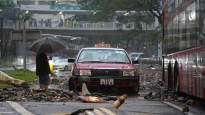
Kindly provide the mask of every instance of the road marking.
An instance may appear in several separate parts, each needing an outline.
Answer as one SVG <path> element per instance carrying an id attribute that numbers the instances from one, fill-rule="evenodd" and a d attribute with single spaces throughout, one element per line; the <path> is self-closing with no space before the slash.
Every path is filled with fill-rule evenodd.
<path id="1" fill-rule="evenodd" d="M 19 104 L 15 102 L 9 101 L 6 102 L 9 103 L 11 107 L 12 107 L 18 112 L 23 115 L 35 115 L 33 114 L 32 113 L 28 111 L 23 107 Z"/>
<path id="2" fill-rule="evenodd" d="M 104 115 L 100 110 L 96 109 L 95 109 L 92 111 L 98 115 Z"/>
<path id="3" fill-rule="evenodd" d="M 97 108 L 103 111 L 109 115 L 117 115 L 111 111 L 110 110 L 103 107 L 99 108 Z"/>

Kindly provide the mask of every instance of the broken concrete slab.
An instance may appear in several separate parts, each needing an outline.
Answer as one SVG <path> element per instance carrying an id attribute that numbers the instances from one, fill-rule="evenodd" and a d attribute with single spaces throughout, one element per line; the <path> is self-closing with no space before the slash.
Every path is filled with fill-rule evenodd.
<path id="1" fill-rule="evenodd" d="M 0 72 L 0 82 L 11 84 L 16 85 L 23 85 L 21 84 L 25 83 L 25 81 L 17 79 L 14 78 L 1 71 Z"/>

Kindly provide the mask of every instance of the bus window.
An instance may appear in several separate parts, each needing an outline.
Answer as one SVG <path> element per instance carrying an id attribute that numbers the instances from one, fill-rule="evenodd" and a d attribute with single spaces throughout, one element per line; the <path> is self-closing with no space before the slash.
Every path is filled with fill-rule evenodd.
<path id="1" fill-rule="evenodd" d="M 196 54 L 189 54 L 188 57 L 188 64 L 195 65 L 197 65 L 197 59 Z"/>
<path id="2" fill-rule="evenodd" d="M 204 65 L 205 65 L 205 52 L 203 51 L 204 52 L 200 52 L 200 61 L 199 61 L 201 66 Z"/>

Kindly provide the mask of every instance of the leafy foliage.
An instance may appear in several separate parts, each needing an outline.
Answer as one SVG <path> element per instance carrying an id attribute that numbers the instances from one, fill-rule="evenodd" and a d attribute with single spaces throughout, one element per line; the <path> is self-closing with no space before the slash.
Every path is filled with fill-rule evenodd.
<path id="1" fill-rule="evenodd" d="M 9 7 L 14 7 L 15 6 L 12 0 L 0 0 L 0 9 L 5 9 Z"/>
<path id="2" fill-rule="evenodd" d="M 93 11 L 95 13 L 91 13 L 90 17 L 94 16 L 96 20 L 109 20 L 113 19 L 114 16 L 116 16 L 116 11 L 125 11 L 129 12 L 132 11 L 136 11 L 135 15 L 131 15 L 139 22 L 139 20 L 141 21 L 145 21 L 143 20 L 145 19 L 140 17 L 145 17 L 144 14 L 146 14 L 151 15 L 147 17 L 146 20 L 150 17 L 151 21 L 153 18 L 153 17 L 157 17 L 160 24 L 162 15 L 161 10 L 161 0 L 78 0 L 78 3 L 82 5 L 84 9 Z M 121 16 L 118 17 L 119 21 L 122 21 L 123 23 L 124 19 L 122 20 L 122 18 L 130 18 L 131 17 L 121 15 Z"/>

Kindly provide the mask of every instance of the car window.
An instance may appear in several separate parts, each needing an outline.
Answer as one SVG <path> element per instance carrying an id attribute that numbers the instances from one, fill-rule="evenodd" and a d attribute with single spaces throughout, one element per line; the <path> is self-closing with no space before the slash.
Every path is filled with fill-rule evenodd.
<path id="1" fill-rule="evenodd" d="M 132 57 L 139 57 L 141 55 L 137 54 L 133 54 L 133 55 L 130 56 Z"/>
<path id="2" fill-rule="evenodd" d="M 63 63 L 67 62 L 67 59 L 59 59 L 54 62 L 56 63 L 62 63 L 65 62 Z"/>
<path id="3" fill-rule="evenodd" d="M 82 50 L 79 56 L 78 61 L 79 62 L 97 62 L 95 61 L 100 62 L 115 62 L 130 63 L 130 62 L 126 53 L 124 53 L 126 52 L 122 50 L 106 49 L 86 49 Z"/>

